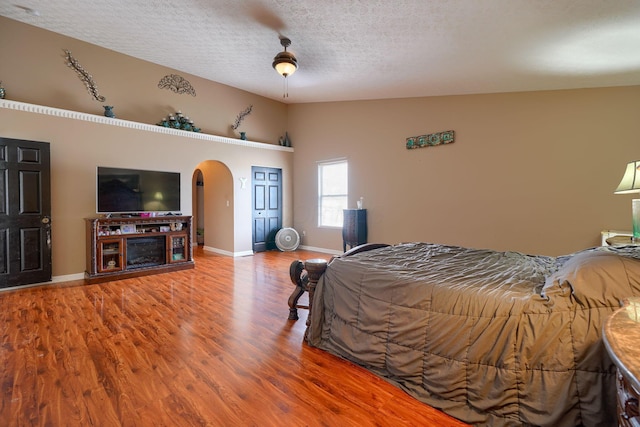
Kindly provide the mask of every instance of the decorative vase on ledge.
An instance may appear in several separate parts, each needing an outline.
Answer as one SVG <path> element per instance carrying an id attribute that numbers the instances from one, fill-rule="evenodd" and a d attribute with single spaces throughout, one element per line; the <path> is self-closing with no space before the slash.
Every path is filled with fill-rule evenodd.
<path id="1" fill-rule="evenodd" d="M 109 106 L 105 105 L 104 108 L 105 109 L 104 114 L 106 117 L 115 118 L 115 114 L 113 111 L 113 106 Z"/>
<path id="2" fill-rule="evenodd" d="M 240 138 L 241 140 L 245 140 L 247 139 L 246 134 L 246 132 L 240 132 Z"/>
<path id="3" fill-rule="evenodd" d="M 2 81 L 0 81 L 0 99 L 5 99 L 5 97 L 6 93 L 4 88 L 2 86 Z"/>

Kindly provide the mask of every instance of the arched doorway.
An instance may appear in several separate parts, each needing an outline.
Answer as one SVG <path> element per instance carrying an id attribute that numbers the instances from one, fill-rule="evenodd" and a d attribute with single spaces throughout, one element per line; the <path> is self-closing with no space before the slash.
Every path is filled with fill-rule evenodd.
<path id="1" fill-rule="evenodd" d="M 193 222 L 193 226 L 195 230 L 195 241 L 199 247 L 204 245 L 204 178 L 201 169 L 196 169 L 193 176 L 194 180 L 193 187 L 195 193 L 192 199 L 194 201 L 192 210 L 194 218 Z"/>
<path id="2" fill-rule="evenodd" d="M 234 251 L 234 203 L 233 178 L 230 170 L 224 163 L 214 160 L 206 160 L 197 165 L 192 177 L 192 210 L 194 218 L 195 241 L 206 250 L 231 255 Z"/>

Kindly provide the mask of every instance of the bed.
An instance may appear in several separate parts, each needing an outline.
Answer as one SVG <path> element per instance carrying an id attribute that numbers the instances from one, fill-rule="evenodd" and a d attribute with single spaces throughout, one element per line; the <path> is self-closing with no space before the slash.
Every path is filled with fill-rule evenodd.
<path id="1" fill-rule="evenodd" d="M 615 367 L 609 359 L 601 339 L 603 321 L 628 297 L 640 294 L 640 247 L 598 247 L 559 257 L 538 256 L 424 243 L 407 243 L 368 250 L 332 259 L 317 283 L 309 292 L 312 299 L 306 338 L 309 344 L 356 363 L 403 389 L 421 401 L 469 424 L 495 426 L 528 425 L 551 426 L 599 426 L 616 425 Z"/>

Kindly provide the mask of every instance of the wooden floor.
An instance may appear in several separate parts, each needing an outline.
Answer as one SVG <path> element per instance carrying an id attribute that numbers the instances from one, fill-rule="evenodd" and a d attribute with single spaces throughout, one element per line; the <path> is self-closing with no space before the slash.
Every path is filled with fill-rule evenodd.
<path id="1" fill-rule="evenodd" d="M 329 258 L 327 254 L 299 251 L 285 253 L 274 251 L 238 258 L 206 254 L 196 250 L 196 269 L 91 285 L 78 282 L 0 292 L 0 426 L 409 426 L 461 426 L 465 425 L 411 398 L 407 394 L 357 366 L 302 343 L 307 312 L 299 309 L 300 321 L 288 320 L 287 300 L 293 288 L 287 273 L 292 259 Z"/>

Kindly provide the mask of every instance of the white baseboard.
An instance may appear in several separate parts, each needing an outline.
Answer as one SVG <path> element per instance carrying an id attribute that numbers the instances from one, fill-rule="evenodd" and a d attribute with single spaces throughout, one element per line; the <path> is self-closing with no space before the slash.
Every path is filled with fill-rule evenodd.
<path id="1" fill-rule="evenodd" d="M 58 276 L 53 276 L 51 282 L 46 282 L 49 283 L 55 283 L 73 281 L 78 280 L 82 280 L 86 277 L 84 273 L 75 273 L 77 274 L 73 274 Z"/>
<path id="2" fill-rule="evenodd" d="M 226 256 L 237 257 L 250 256 L 254 254 L 254 251 L 232 252 L 212 247 L 207 246 L 203 246 L 203 250 L 214 253 Z M 340 255 L 343 253 L 340 251 L 334 250 L 301 245 L 298 248 L 315 252 L 325 253 L 333 255 Z"/>
<path id="3" fill-rule="evenodd" d="M 1 288 L 0 291 L 7 291 L 16 290 L 33 287 L 50 285 L 58 283 L 68 282 L 71 281 L 84 280 L 86 274 L 82 273 L 78 273 L 74 274 L 59 276 L 53 276 L 51 281 L 30 284 L 14 286 L 6 288 Z"/>
<path id="4" fill-rule="evenodd" d="M 303 245 L 302 245 L 298 248 L 302 249 L 317 252 L 325 253 L 333 255 L 341 255 L 343 252 L 335 250 L 314 247 Z"/>
<path id="5" fill-rule="evenodd" d="M 203 246 L 203 250 L 209 252 L 215 253 L 221 255 L 233 257 L 236 257 L 249 256 L 254 254 L 253 251 L 235 252 L 231 252 L 224 250 L 207 246 Z"/>
<path id="6" fill-rule="evenodd" d="M 246 251 L 242 252 L 236 252 L 232 255 L 235 257 L 251 256 L 255 254 L 254 253 L 253 251 Z"/>

